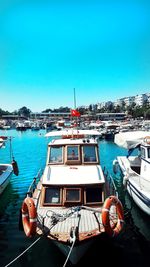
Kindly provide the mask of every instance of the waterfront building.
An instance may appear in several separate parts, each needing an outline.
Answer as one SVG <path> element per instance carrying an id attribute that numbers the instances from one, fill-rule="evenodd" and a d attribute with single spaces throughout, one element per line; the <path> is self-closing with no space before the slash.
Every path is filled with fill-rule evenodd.
<path id="1" fill-rule="evenodd" d="M 147 100 L 148 102 L 148 98 L 147 94 L 139 94 L 141 95 L 136 95 L 135 98 L 134 102 L 135 102 L 137 106 L 143 106 L 143 105 Z"/>

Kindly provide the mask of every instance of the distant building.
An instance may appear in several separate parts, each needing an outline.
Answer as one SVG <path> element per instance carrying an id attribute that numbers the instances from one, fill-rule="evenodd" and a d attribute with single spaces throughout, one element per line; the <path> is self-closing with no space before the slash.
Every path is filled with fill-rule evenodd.
<path id="1" fill-rule="evenodd" d="M 137 106 L 143 106 L 143 105 L 147 100 L 148 102 L 148 98 L 147 94 L 139 94 L 141 95 L 136 95 L 135 98 L 134 102 L 135 102 Z"/>
<path id="2" fill-rule="evenodd" d="M 17 115 L 12 115 L 8 114 L 10 115 L 2 115 L 2 119 L 9 120 L 13 120 L 26 119 L 26 117 Z"/>
<path id="3" fill-rule="evenodd" d="M 103 120 L 101 121 L 106 120 L 108 121 L 109 120 L 123 120 L 127 117 L 126 113 L 97 113 L 96 116 L 98 120 Z"/>
<path id="4" fill-rule="evenodd" d="M 30 113 L 30 118 L 33 119 L 49 119 L 53 120 L 58 119 L 56 120 L 61 119 L 69 119 L 71 117 L 71 113 L 69 112 L 43 112 L 39 113 L 41 112 L 32 113 L 34 112 Z"/>

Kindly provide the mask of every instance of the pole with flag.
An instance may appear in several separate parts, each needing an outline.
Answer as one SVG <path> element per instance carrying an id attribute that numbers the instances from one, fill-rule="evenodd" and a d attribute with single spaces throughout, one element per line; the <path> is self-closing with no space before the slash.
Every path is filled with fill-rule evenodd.
<path id="1" fill-rule="evenodd" d="M 71 110 L 71 116 L 74 117 L 80 117 L 80 113 L 81 112 L 77 111 L 76 106 L 76 101 L 75 88 L 74 89 L 74 109 Z"/>
<path id="2" fill-rule="evenodd" d="M 75 87 L 74 90 L 74 109 L 76 109 L 76 100 Z"/>
<path id="3" fill-rule="evenodd" d="M 74 90 L 74 109 L 71 109 L 71 116 L 73 121 L 73 118 L 76 118 L 76 123 L 74 120 L 73 124 L 73 128 L 74 127 L 78 125 L 78 118 L 80 117 L 80 113 L 76 108 L 76 100 L 75 87 Z"/>

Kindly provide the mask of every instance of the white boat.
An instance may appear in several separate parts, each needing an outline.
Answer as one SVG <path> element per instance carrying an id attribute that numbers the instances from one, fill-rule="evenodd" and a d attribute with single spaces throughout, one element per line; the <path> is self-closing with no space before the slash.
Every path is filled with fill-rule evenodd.
<path id="1" fill-rule="evenodd" d="M 122 231 L 124 224 L 124 216 L 123 207 L 115 192 L 110 193 L 106 179 L 100 163 L 97 137 L 100 133 L 95 130 L 78 130 L 73 129 L 65 131 L 59 131 L 47 133 L 46 136 L 52 138 L 48 146 L 47 159 L 45 168 L 43 174 L 39 177 L 39 181 L 34 180 L 30 186 L 27 195 L 22 204 L 21 213 L 22 225 L 26 236 L 31 237 L 36 235 L 45 236 L 55 243 L 64 254 L 66 258 L 65 266 L 68 259 L 71 263 L 76 264 L 86 252 L 89 247 L 100 235 L 105 233 L 108 237 L 112 238 L 118 235 Z M 54 135 L 58 137 L 53 139 Z"/>
<path id="2" fill-rule="evenodd" d="M 40 126 L 39 122 L 34 122 L 31 127 L 32 132 L 33 131 L 37 131 L 40 130 Z"/>
<path id="3" fill-rule="evenodd" d="M 13 173 L 13 168 L 11 164 L 0 164 L 0 196 L 8 184 Z"/>
<path id="4" fill-rule="evenodd" d="M 13 173 L 16 175 L 20 174 L 19 173 L 17 162 L 15 161 L 13 156 L 12 153 L 11 143 L 10 146 L 10 151 L 11 149 L 10 153 L 12 157 L 12 162 L 10 164 L 6 164 L 0 163 L 0 195 L 1 195 L 7 186 L 11 178 Z M 2 138 L 5 142 L 8 138 L 8 137 L 2 136 Z M 10 143 L 11 141 L 11 136 L 9 139 Z"/>
<path id="5" fill-rule="evenodd" d="M 123 183 L 126 188 L 128 192 L 140 209 L 144 211 L 146 214 L 150 215 L 150 132 L 140 131 L 133 131 L 129 132 L 116 134 L 114 142 L 118 145 L 123 147 L 128 150 L 128 154 L 125 156 L 118 156 L 113 162 L 113 167 L 115 174 L 118 170 L 118 165 L 123 175 Z M 135 155 L 131 155 L 133 151 L 138 152 L 133 154 Z"/>

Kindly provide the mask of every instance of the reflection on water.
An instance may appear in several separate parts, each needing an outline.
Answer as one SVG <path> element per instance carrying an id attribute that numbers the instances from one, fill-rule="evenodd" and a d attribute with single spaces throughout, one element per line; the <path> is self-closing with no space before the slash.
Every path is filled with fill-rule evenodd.
<path id="1" fill-rule="evenodd" d="M 23 231 L 19 230 L 19 221 L 21 205 L 30 184 L 33 179 L 41 168 L 45 165 L 48 139 L 44 137 L 45 130 L 35 131 L 28 130 L 25 132 L 19 132 L 15 130 L 9 130 L 5 134 L 14 137 L 12 142 L 14 155 L 19 167 L 19 176 L 13 175 L 9 184 L 4 192 L 0 197 L 0 266 L 3 267 L 10 262 L 27 248 L 36 238 L 31 240 L 26 237 Z M 48 240 L 43 237 L 26 253 L 11 265 L 13 267 L 24 267 L 26 266 L 31 267 L 64 266 L 65 258 L 53 244 Z M 117 147 L 113 142 L 100 141 L 100 158 L 102 166 L 106 166 L 106 167 L 112 175 L 112 162 L 117 155 L 125 155 L 127 150 Z M 150 240 L 150 233 L 149 229 L 150 223 L 150 219 L 138 209 L 134 203 L 132 205 L 131 213 L 137 226 L 144 235 Z M 109 250 L 104 245 L 96 244 L 91 248 L 88 254 L 77 266 L 82 266 L 88 264 L 90 260 L 99 262 L 99 254 L 101 250 L 103 254 L 105 253 L 104 249 Z M 116 176 L 116 184 L 120 195 L 123 200 L 125 194 L 125 204 L 129 210 L 131 207 L 131 203 L 129 198 L 122 188 L 121 178 Z M 9 143 L 6 143 L 6 148 L 0 150 L 0 162 L 6 163 L 10 161 L 9 147 Z M 111 263 L 114 261 L 116 265 L 116 257 L 119 261 L 118 254 L 118 247 L 116 251 L 112 250 L 111 257 Z M 1 131 L 1 136 L 5 133 Z M 106 259 L 109 260 L 107 256 L 106 254 Z M 117 253 L 117 258 L 115 254 L 115 253 Z M 69 267 L 69 263 L 66 265 Z"/>

